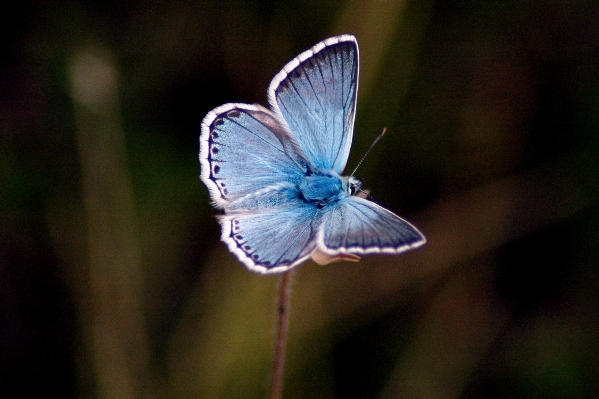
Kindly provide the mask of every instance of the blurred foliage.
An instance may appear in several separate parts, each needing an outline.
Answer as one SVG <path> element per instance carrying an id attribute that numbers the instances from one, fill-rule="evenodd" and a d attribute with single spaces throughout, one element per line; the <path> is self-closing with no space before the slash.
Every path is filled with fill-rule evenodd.
<path id="1" fill-rule="evenodd" d="M 201 119 L 211 109 L 226 102 L 265 102 L 269 81 L 290 58 L 328 36 L 351 32 L 359 38 L 361 63 L 358 111 L 350 169 L 384 126 L 389 132 L 357 172 L 378 202 L 415 222 L 430 239 L 426 247 L 400 257 L 366 257 L 358 264 L 302 265 L 295 274 L 284 398 L 514 398 L 590 398 L 599 395 L 599 62 L 599 3 L 592 1 L 420 1 L 380 0 L 240 1 L 117 2 L 79 1 L 17 2 L 2 18 L 0 89 L 0 389 L 23 396 L 55 394 L 67 398 L 263 398 L 267 393 L 277 278 L 250 274 L 223 246 L 206 190 L 198 180 L 197 143 Z"/>

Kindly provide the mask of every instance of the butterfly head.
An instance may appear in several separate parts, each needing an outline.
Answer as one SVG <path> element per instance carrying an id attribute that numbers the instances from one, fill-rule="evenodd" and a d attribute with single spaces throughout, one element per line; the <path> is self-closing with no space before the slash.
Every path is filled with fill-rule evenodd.
<path id="1" fill-rule="evenodd" d="M 345 190 L 346 193 L 351 196 L 356 195 L 361 191 L 362 186 L 362 182 L 358 179 L 353 176 L 349 176 L 347 177 L 343 177 L 343 186 Z"/>

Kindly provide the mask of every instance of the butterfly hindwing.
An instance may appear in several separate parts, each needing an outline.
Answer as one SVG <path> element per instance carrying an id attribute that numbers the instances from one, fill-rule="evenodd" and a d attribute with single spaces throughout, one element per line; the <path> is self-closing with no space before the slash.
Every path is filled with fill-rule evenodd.
<path id="1" fill-rule="evenodd" d="M 219 218 L 222 228 L 222 239 L 233 253 L 250 269 L 264 274 L 284 271 L 306 260 L 316 245 L 315 237 L 316 233 L 313 228 L 312 222 L 317 209 L 312 205 L 298 198 L 279 205 L 254 212 L 225 214 Z"/>
<path id="2" fill-rule="evenodd" d="M 356 39 L 348 34 L 328 39 L 301 54 L 286 65 L 280 73 L 275 76 L 269 88 L 269 100 L 274 112 L 284 121 L 305 155 L 311 167 L 322 170 L 332 170 L 340 174 L 343 170 L 347 161 L 352 140 L 358 79 L 358 49 Z"/>
<path id="3" fill-rule="evenodd" d="M 368 200 L 354 196 L 350 196 L 323 210 L 322 220 L 319 227 L 318 241 L 321 249 L 330 254 L 347 253 L 399 253 L 423 245 L 426 241 L 423 235 L 412 225 L 393 213 Z"/>

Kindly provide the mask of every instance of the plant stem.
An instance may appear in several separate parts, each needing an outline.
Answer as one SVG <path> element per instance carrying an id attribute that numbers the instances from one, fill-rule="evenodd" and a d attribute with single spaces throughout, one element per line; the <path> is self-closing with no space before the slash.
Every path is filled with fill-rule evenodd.
<path id="1" fill-rule="evenodd" d="M 293 269 L 282 274 L 280 283 L 276 319 L 276 333 L 272 369 L 270 392 L 270 399 L 281 399 L 283 377 L 285 352 L 288 323 L 291 285 Z"/>

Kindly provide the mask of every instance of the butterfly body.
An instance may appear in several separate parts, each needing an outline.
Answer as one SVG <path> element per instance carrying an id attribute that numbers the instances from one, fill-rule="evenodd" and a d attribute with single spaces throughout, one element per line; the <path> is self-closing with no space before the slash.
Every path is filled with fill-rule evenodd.
<path id="1" fill-rule="evenodd" d="M 311 257 L 321 263 L 339 259 L 358 260 L 357 254 L 376 253 L 398 253 L 424 244 L 425 238 L 415 227 L 391 212 L 358 195 L 362 183 L 352 176 L 341 176 L 348 157 L 353 134 L 358 72 L 358 47 L 354 36 L 344 35 L 325 40 L 293 59 L 274 78 L 268 91 L 271 110 L 258 105 L 226 104 L 209 112 L 202 123 L 200 142 L 201 179 L 208 187 L 213 204 L 225 212 L 219 218 L 222 228 L 222 239 L 233 253 L 250 269 L 262 273 L 278 273 L 295 266 Z"/>

